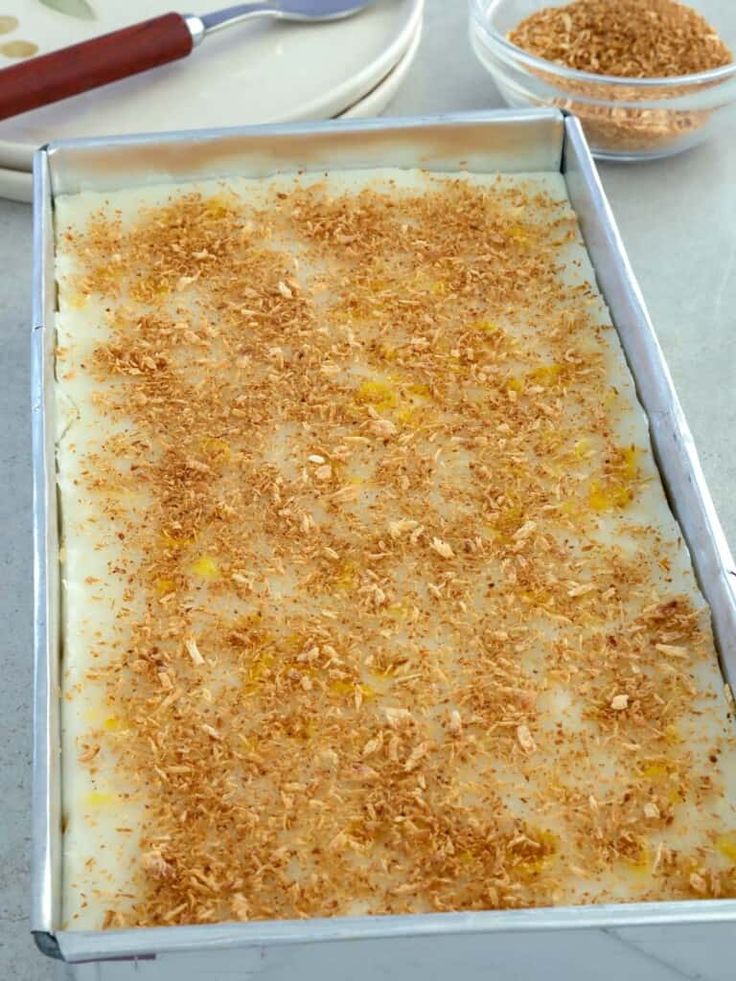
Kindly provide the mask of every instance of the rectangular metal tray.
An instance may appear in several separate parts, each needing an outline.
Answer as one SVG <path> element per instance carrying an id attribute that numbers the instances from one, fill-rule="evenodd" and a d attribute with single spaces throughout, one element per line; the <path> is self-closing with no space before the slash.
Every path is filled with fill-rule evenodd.
<path id="1" fill-rule="evenodd" d="M 432 171 L 510 172 L 533 171 L 562 172 L 602 291 L 619 334 L 648 420 L 655 454 L 670 501 L 690 550 L 701 589 L 710 605 L 724 677 L 736 687 L 736 570 L 707 489 L 691 436 L 578 121 L 556 110 L 525 110 L 387 120 L 309 124 L 63 142 L 39 149 L 34 162 L 34 277 L 32 351 L 35 565 L 35 682 L 32 930 L 43 952 L 71 962 L 157 956 L 173 952 L 232 951 L 291 943 L 432 937 L 434 948 L 441 937 L 505 932 L 595 928 L 606 932 L 624 927 L 723 924 L 736 921 L 736 900 L 707 900 L 420 915 L 263 922 L 89 932 L 60 930 L 61 871 L 59 669 L 60 654 L 58 540 L 53 407 L 55 287 L 53 221 L 55 196 L 85 190 L 106 190 L 153 183 L 239 175 L 251 177 L 298 170 L 316 171 L 381 166 L 422 167 Z"/>

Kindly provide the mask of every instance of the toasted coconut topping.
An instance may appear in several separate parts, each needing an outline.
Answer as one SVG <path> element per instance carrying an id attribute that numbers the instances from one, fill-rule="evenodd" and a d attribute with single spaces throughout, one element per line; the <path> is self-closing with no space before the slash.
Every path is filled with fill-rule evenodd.
<path id="1" fill-rule="evenodd" d="M 82 225 L 60 231 L 62 328 L 79 310 L 95 326 L 66 340 L 56 364 L 62 390 L 81 378 L 90 393 L 77 403 L 95 422 L 84 439 L 77 419 L 60 445 L 64 508 L 81 496 L 94 510 L 84 529 L 63 522 L 67 548 L 83 533 L 108 565 L 69 597 L 105 595 L 110 615 L 92 641 L 88 676 L 68 675 L 64 693 L 71 713 L 81 690 L 92 692 L 105 711 L 85 722 L 71 765 L 113 781 L 121 794 L 105 857 L 123 840 L 134 852 L 132 888 L 115 891 L 112 873 L 88 891 L 80 876 L 67 883 L 75 918 L 94 907 L 103 926 L 159 925 L 368 913 L 385 914 L 736 894 L 724 761 L 735 752 L 706 613 L 684 568 L 688 561 L 671 523 L 626 369 L 586 266 L 574 215 L 540 180 L 416 176 L 419 190 L 385 178 L 358 191 L 304 178 L 265 183 L 259 193 L 212 186 L 141 207 L 132 221 L 107 204 Z M 71 826 L 99 844 L 104 823 L 90 803 L 70 813 Z"/>
<path id="2" fill-rule="evenodd" d="M 523 20 L 508 36 L 514 43 L 543 58 L 591 73 L 636 78 L 681 76 L 700 72 L 728 64 L 733 60 L 731 52 L 712 26 L 693 8 L 676 0 L 576 0 L 566 5 L 541 9 Z"/>

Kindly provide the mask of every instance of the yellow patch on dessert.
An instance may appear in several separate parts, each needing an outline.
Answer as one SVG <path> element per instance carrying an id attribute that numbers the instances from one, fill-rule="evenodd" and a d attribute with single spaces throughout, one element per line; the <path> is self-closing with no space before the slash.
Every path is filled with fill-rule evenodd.
<path id="1" fill-rule="evenodd" d="M 242 689 L 246 695 L 253 695 L 258 691 L 260 684 L 273 665 L 275 660 L 272 652 L 268 651 L 261 651 L 251 660 L 246 670 L 245 679 Z"/>
<path id="2" fill-rule="evenodd" d="M 677 727 L 675 724 L 668 724 L 663 731 L 664 740 L 669 745 L 679 745 L 683 740 Z"/>
<path id="3" fill-rule="evenodd" d="M 638 463 L 640 456 L 640 451 L 636 446 L 632 445 L 622 449 L 619 454 L 620 464 L 620 468 L 624 476 L 633 479 L 638 476 L 639 468 Z"/>
<path id="4" fill-rule="evenodd" d="M 601 512 L 624 509 L 631 503 L 634 497 L 633 488 L 611 481 L 603 482 L 594 480 L 590 485 L 588 495 L 588 504 L 593 511 Z"/>
<path id="5" fill-rule="evenodd" d="M 211 462 L 225 462 L 229 460 L 231 456 L 231 451 L 230 446 L 227 441 L 219 438 L 211 437 L 204 437 L 200 442 L 200 449 Z"/>
<path id="6" fill-rule="evenodd" d="M 643 777 L 655 783 L 665 783 L 678 778 L 679 774 L 679 765 L 674 761 L 664 759 L 662 760 L 654 760 L 641 767 L 640 772 Z"/>
<path id="7" fill-rule="evenodd" d="M 226 218 L 234 214 L 234 209 L 231 203 L 221 196 L 214 195 L 205 201 L 203 209 L 207 217 L 219 220 Z"/>
<path id="8" fill-rule="evenodd" d="M 547 590 L 539 588 L 523 591 L 521 594 L 522 599 L 531 606 L 540 607 L 547 605 L 552 600 L 552 594 Z"/>
<path id="9" fill-rule="evenodd" d="M 624 860 L 624 864 L 627 870 L 637 879 L 642 879 L 651 874 L 652 864 L 652 854 L 646 842 L 643 841 L 639 843 L 636 853 L 631 857 Z"/>
<path id="10" fill-rule="evenodd" d="M 360 402 L 372 405 L 377 409 L 383 411 L 396 407 L 398 399 L 395 386 L 387 381 L 376 379 L 365 379 L 359 386 L 357 390 L 357 397 Z"/>
<path id="11" fill-rule="evenodd" d="M 210 555 L 204 554 L 195 560 L 189 567 L 191 573 L 207 581 L 214 581 L 221 577 L 220 567 L 216 559 Z"/>
<path id="12" fill-rule="evenodd" d="M 348 592 L 354 589 L 358 582 L 358 575 L 357 568 L 353 562 L 343 562 L 338 568 L 332 580 L 332 587 L 334 591 L 341 592 Z"/>
<path id="13" fill-rule="evenodd" d="M 328 691 L 332 694 L 340 696 L 354 696 L 356 690 L 360 690 L 364 699 L 370 700 L 376 697 L 376 692 L 374 688 L 364 683 L 357 683 L 343 679 L 338 679 L 331 682 L 328 687 Z"/>
<path id="14" fill-rule="evenodd" d="M 530 244 L 531 238 L 528 227 L 526 228 L 520 224 L 514 224 L 509 226 L 508 231 L 509 238 L 523 246 Z"/>
<path id="15" fill-rule="evenodd" d="M 535 830 L 529 832 L 528 836 L 534 844 L 529 846 L 530 854 L 515 865 L 515 869 L 523 879 L 534 878 L 540 874 L 552 865 L 559 849 L 559 841 L 557 836 L 551 832 L 544 830 Z M 536 850 L 531 850 L 536 846 Z"/>
<path id="16" fill-rule="evenodd" d="M 111 807 L 118 803 L 119 799 L 119 795 L 107 792 L 93 790 L 88 792 L 85 798 L 85 806 L 90 809 L 101 809 Z"/>
<path id="17" fill-rule="evenodd" d="M 176 584 L 174 580 L 169 578 L 158 578 L 155 582 L 155 588 L 157 595 L 162 596 L 168 595 L 174 591 L 176 587 Z"/>
<path id="18" fill-rule="evenodd" d="M 715 842 L 716 849 L 733 864 L 736 865 L 736 830 L 732 830 L 718 836 Z"/>
<path id="19" fill-rule="evenodd" d="M 80 291 L 73 291 L 67 296 L 66 301 L 73 310 L 82 310 L 87 305 L 89 296 Z"/>
<path id="20" fill-rule="evenodd" d="M 540 366 L 532 370 L 528 376 L 535 384 L 546 387 L 550 387 L 556 384 L 560 379 L 563 370 L 562 365 L 553 362 L 552 364 Z"/>
<path id="21" fill-rule="evenodd" d="M 478 320 L 473 322 L 469 325 L 471 329 L 490 335 L 492 335 L 500 332 L 500 328 L 495 322 L 488 320 Z"/>
<path id="22" fill-rule="evenodd" d="M 590 453 L 592 448 L 590 439 L 584 437 L 576 442 L 573 447 L 573 456 L 578 459 L 585 459 Z"/>

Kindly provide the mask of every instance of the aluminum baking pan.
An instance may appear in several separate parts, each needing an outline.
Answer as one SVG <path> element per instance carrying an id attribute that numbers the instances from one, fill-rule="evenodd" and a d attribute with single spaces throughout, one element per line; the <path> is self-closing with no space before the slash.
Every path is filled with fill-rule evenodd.
<path id="1" fill-rule="evenodd" d="M 74 141 L 48 145 L 37 152 L 34 164 L 34 283 L 32 373 L 35 559 L 35 722 L 32 929 L 43 952 L 71 962 L 161 955 L 175 951 L 211 951 L 304 942 L 430 937 L 522 931 L 708 924 L 736 921 L 736 900 L 703 900 L 479 912 L 241 923 L 100 931 L 60 930 L 61 867 L 60 748 L 58 684 L 60 654 L 58 545 L 52 385 L 55 303 L 53 240 L 54 198 L 59 194 L 233 175 L 256 177 L 274 173 L 383 166 L 422 167 L 432 171 L 511 172 L 535 171 L 562 172 L 602 291 L 619 334 L 648 420 L 656 457 L 672 508 L 690 549 L 700 586 L 711 607 L 724 678 L 736 685 L 736 572 L 707 488 L 691 436 L 578 121 L 555 109 L 458 114 L 395 120 L 350 121 Z"/>

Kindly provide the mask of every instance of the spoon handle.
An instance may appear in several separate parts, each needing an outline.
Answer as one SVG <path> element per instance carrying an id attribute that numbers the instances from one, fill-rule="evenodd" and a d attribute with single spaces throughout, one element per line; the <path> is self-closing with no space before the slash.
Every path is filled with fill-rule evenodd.
<path id="1" fill-rule="evenodd" d="M 0 71 L 0 120 L 69 97 L 186 56 L 191 52 L 193 45 L 192 32 L 186 18 L 172 12 L 93 39 L 28 60 Z"/>

